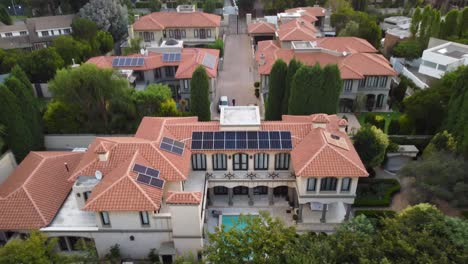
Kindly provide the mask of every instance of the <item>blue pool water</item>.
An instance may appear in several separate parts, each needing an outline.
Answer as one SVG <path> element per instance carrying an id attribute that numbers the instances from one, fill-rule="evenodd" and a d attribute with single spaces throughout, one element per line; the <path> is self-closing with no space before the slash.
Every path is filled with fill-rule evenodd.
<path id="1" fill-rule="evenodd" d="M 222 215 L 222 225 L 224 226 L 224 230 L 226 231 L 234 227 L 239 230 L 241 230 L 245 228 L 246 227 L 246 223 L 243 221 L 239 221 L 240 219 L 240 215 Z M 245 217 L 251 218 L 258 217 L 257 215 L 245 215 Z"/>

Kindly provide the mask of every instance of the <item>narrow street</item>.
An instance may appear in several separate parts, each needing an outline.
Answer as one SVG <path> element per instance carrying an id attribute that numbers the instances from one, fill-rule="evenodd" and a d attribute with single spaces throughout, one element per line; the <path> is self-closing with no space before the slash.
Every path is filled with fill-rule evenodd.
<path id="1" fill-rule="evenodd" d="M 260 105 L 260 100 L 255 97 L 254 90 L 254 63 L 251 45 L 246 30 L 246 26 L 245 19 L 239 19 L 234 15 L 229 15 L 229 25 L 225 32 L 226 34 L 224 54 L 224 62 L 223 69 L 219 71 L 217 83 L 217 92 L 216 97 L 212 105 L 212 119 L 218 119 L 219 115 L 217 111 L 218 107 L 218 103 L 220 96 L 227 96 L 231 106 L 234 98 L 237 106 L 242 105 L 248 105 L 253 104 Z"/>

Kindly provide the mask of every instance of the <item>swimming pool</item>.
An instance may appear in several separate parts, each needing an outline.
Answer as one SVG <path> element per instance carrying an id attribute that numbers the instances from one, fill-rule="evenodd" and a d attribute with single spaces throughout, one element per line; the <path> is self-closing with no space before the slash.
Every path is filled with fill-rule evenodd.
<path id="1" fill-rule="evenodd" d="M 240 215 L 220 215 L 220 225 L 222 224 L 224 227 L 224 231 L 226 231 L 234 227 L 239 230 L 241 230 L 245 228 L 246 227 L 246 223 L 244 221 L 240 221 Z M 244 216 L 250 218 L 258 217 L 258 215 L 254 215 L 248 214 Z"/>

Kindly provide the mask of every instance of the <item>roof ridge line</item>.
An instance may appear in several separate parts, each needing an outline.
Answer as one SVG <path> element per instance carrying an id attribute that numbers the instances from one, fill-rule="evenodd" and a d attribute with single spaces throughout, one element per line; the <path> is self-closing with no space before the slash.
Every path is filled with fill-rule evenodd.
<path id="1" fill-rule="evenodd" d="M 33 206 L 40 216 L 46 226 L 48 224 L 47 221 L 41 211 L 38 207 L 34 201 L 31 197 L 28 191 L 26 190 L 28 189 L 24 189 L 26 195 L 32 204 Z"/>
<path id="2" fill-rule="evenodd" d="M 331 149 L 344 158 L 349 162 L 360 170 L 366 173 L 367 174 L 368 174 L 367 170 L 361 170 L 363 169 L 359 167 L 361 166 L 358 166 L 355 162 L 351 160 L 347 157 L 338 151 L 333 147 L 331 146 L 327 143 Z"/>
<path id="3" fill-rule="evenodd" d="M 298 175 L 311 163 L 326 146 L 326 144 L 323 144 L 323 146 L 308 160 L 306 164 L 304 164 L 300 170 L 296 173 Z"/>
<path id="4" fill-rule="evenodd" d="M 159 147 L 157 147 L 152 144 L 151 145 L 163 158 L 164 159 L 181 175 L 184 179 L 186 179 L 188 178 L 184 175 L 183 174 L 169 159 L 165 157 L 165 155 L 157 148 Z"/>
<path id="5" fill-rule="evenodd" d="M 27 194 L 28 192 L 26 185 L 30 180 L 31 176 L 32 175 L 38 171 L 40 167 L 44 162 L 46 158 L 40 155 L 34 151 L 29 152 L 33 154 L 34 154 L 40 157 L 41 159 L 41 161 L 39 163 L 29 175 L 25 181 L 24 181 L 22 185 L 21 185 L 10 193 L 10 194 L 5 197 L 6 198 L 18 191 L 19 189 L 23 189 Z M 9 174 L 8 178 L 10 176 Z"/>
<path id="6" fill-rule="evenodd" d="M 146 197 L 149 202 L 155 206 L 155 210 L 157 208 L 160 208 L 160 206 L 158 207 L 151 199 L 142 188 L 138 185 L 136 181 L 131 178 L 129 174 L 129 171 L 127 171 L 126 177 L 122 177 L 124 178 L 128 178 L 133 185 L 139 190 L 142 195 Z"/>
<path id="7" fill-rule="evenodd" d="M 93 203 L 100 197 L 104 194 L 110 189 L 125 178 L 126 177 L 121 177 L 121 178 L 117 180 L 105 189 L 98 195 L 91 200 L 90 199 L 88 203 L 85 203 L 85 206 L 83 206 L 83 210 L 84 209 Z M 132 163 L 135 159 L 137 154 L 138 154 L 138 150 L 136 150 L 131 159 Z M 98 184 L 102 182 L 100 180 L 100 182 Z M 112 172 L 113 171 L 109 172 L 112 173 Z M 114 170 L 116 169 L 115 167 Z M 128 170 L 127 171 L 128 173 Z"/>

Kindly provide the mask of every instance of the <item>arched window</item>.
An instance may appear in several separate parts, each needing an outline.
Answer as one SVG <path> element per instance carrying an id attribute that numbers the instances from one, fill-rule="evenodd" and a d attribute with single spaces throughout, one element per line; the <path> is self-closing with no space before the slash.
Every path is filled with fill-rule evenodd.
<path id="1" fill-rule="evenodd" d="M 342 181 L 341 187 L 341 191 L 346 192 L 350 191 L 351 183 L 351 178 L 347 177 L 345 178 L 343 178 Z"/>
<path id="2" fill-rule="evenodd" d="M 227 155 L 225 154 L 219 153 L 215 153 L 217 154 L 213 154 L 212 157 L 213 170 L 227 170 Z"/>
<path id="3" fill-rule="evenodd" d="M 233 170 L 248 170 L 248 155 L 244 153 L 237 153 L 233 155 Z"/>
<path id="4" fill-rule="evenodd" d="M 289 169 L 290 161 L 290 154 L 288 153 L 279 153 L 275 155 L 275 170 L 287 170 Z"/>
<path id="5" fill-rule="evenodd" d="M 192 169 L 195 171 L 206 170 L 206 155 L 204 154 L 198 153 L 194 153 L 196 154 L 192 154 Z"/>
<path id="6" fill-rule="evenodd" d="M 329 177 L 325 178 L 323 178 L 321 179 L 320 190 L 323 191 L 336 191 L 337 183 L 337 178 Z"/>
<path id="7" fill-rule="evenodd" d="M 383 106 L 384 100 L 385 95 L 383 94 L 381 94 L 377 96 L 377 102 L 376 107 L 381 108 Z"/>
<path id="8" fill-rule="evenodd" d="M 257 170 L 268 170 L 269 156 L 267 153 L 256 153 L 254 156 L 254 169 Z"/>

